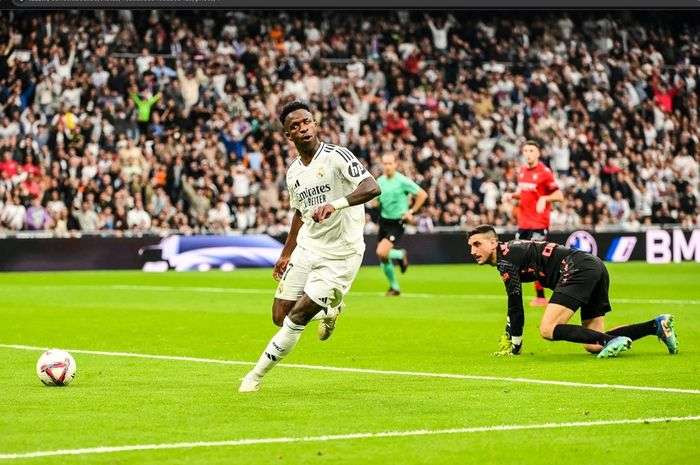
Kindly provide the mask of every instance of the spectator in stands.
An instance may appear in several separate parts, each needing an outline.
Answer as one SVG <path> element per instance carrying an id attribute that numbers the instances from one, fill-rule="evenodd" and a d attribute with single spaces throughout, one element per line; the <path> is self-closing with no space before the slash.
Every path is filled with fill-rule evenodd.
<path id="1" fill-rule="evenodd" d="M 283 174 L 296 152 L 278 132 L 277 110 L 290 98 L 306 97 L 313 108 L 324 140 L 349 146 L 369 169 L 376 169 L 384 152 L 397 152 L 401 166 L 429 193 L 429 202 L 417 225 L 421 231 L 439 227 L 467 228 L 479 223 L 514 224 L 513 211 L 499 201 L 501 191 L 514 190 L 518 146 L 528 137 L 542 141 L 543 159 L 557 174 L 565 200 L 553 214 L 552 224 L 567 228 L 623 223 L 629 227 L 667 220 L 687 227 L 698 223 L 698 118 L 700 34 L 688 16 L 660 14 L 651 19 L 641 15 L 557 14 L 545 18 L 535 12 L 496 17 L 478 12 L 428 15 L 405 12 L 370 14 L 239 12 L 228 16 L 212 12 L 120 11 L 90 13 L 18 11 L 0 21 L 0 37 L 10 37 L 0 48 L 0 193 L 4 227 L 29 228 L 26 213 L 38 196 L 51 220 L 43 225 L 57 230 L 142 227 L 148 214 L 153 229 L 171 228 L 186 233 L 220 230 L 223 205 L 228 207 L 234 229 L 276 231 L 289 222 Z M 53 33 L 36 32 L 36 19 L 46 25 L 50 16 Z M 87 33 L 77 41 L 72 32 L 80 28 Z M 148 27 L 144 34 L 135 33 L 142 24 Z"/>
<path id="2" fill-rule="evenodd" d="M 99 225 L 99 218 L 93 207 L 88 200 L 82 201 L 80 209 L 74 209 L 72 214 L 79 224 L 80 230 L 88 232 L 93 232 L 97 230 Z"/>
<path id="3" fill-rule="evenodd" d="M 151 225 L 151 217 L 144 209 L 142 200 L 138 196 L 135 200 L 134 207 L 127 212 L 127 224 L 129 229 L 140 231 L 145 231 L 149 229 Z"/>
<path id="4" fill-rule="evenodd" d="M 26 213 L 26 209 L 20 200 L 18 196 L 8 196 L 5 203 L 1 214 L 0 215 L 0 223 L 3 227 L 17 231 L 22 230 L 25 223 Z"/>
<path id="5" fill-rule="evenodd" d="M 26 211 L 26 216 L 25 223 L 28 230 L 42 230 L 49 229 L 52 222 L 51 217 L 41 203 L 41 199 L 37 197 L 34 197 L 31 202 L 31 206 Z"/>

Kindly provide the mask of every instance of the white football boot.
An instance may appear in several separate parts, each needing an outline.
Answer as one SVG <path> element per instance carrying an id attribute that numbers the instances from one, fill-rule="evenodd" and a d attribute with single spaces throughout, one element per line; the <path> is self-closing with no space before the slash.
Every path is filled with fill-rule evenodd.
<path id="1" fill-rule="evenodd" d="M 336 322 L 345 304 L 342 300 L 342 293 L 338 290 L 334 290 L 334 297 L 331 303 L 330 308 L 334 310 L 330 316 L 319 321 L 318 330 L 318 336 L 321 341 L 327 340 L 332 334 L 335 328 Z"/>
<path id="2" fill-rule="evenodd" d="M 239 392 L 243 393 L 260 391 L 261 384 L 262 378 L 257 375 L 251 371 L 243 378 L 239 388 Z"/>

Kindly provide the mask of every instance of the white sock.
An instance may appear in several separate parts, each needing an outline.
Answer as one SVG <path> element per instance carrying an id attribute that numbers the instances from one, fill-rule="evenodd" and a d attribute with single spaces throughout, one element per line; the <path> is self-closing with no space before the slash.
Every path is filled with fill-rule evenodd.
<path id="1" fill-rule="evenodd" d="M 305 327 L 306 326 L 294 324 L 286 315 L 282 326 L 270 341 L 252 371 L 257 377 L 262 377 L 283 358 L 289 353 L 298 342 Z"/>

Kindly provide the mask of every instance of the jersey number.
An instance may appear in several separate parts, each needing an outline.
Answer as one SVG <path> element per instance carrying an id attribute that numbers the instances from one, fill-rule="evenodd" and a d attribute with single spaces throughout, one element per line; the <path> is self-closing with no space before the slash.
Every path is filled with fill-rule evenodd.
<path id="1" fill-rule="evenodd" d="M 542 252 L 542 255 L 545 257 L 550 257 L 556 245 L 555 243 L 548 243 L 545 247 Z"/>
<path id="2" fill-rule="evenodd" d="M 355 161 L 348 165 L 348 172 L 350 176 L 354 177 L 358 177 L 363 174 L 364 174 L 366 170 L 365 169 L 363 165 L 359 162 Z"/>

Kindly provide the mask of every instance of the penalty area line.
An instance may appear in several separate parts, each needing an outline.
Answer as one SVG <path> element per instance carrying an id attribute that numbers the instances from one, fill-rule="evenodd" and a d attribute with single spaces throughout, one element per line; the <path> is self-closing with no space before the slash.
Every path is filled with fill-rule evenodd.
<path id="1" fill-rule="evenodd" d="M 506 377 L 483 375 L 470 375 L 466 374 L 387 370 L 302 364 L 280 363 L 278 367 L 323 371 L 378 375 L 468 380 L 518 383 L 590 388 L 641 391 L 686 394 L 700 394 L 700 389 L 614 384 L 603 384 L 515 377 Z M 64 349 L 72 353 L 104 356 L 125 357 L 160 360 L 228 365 L 253 366 L 255 362 L 168 355 L 147 354 L 76 349 Z M 20 350 L 37 351 L 49 350 L 49 348 L 15 344 L 0 344 L 0 348 Z"/>
<path id="2" fill-rule="evenodd" d="M 479 426 L 445 429 L 372 432 L 363 432 L 346 434 L 294 437 L 281 437 L 238 439 L 215 441 L 207 441 L 113 446 L 14 453 L 0 453 L 0 460 L 7 460 L 45 457 L 98 454 L 154 450 L 229 447 L 263 444 L 320 442 L 367 439 L 448 435 L 506 431 L 535 430 L 620 425 L 665 423 L 699 421 L 700 416 L 686 416 L 684 417 L 652 418 L 627 419 L 534 424 Z"/>

